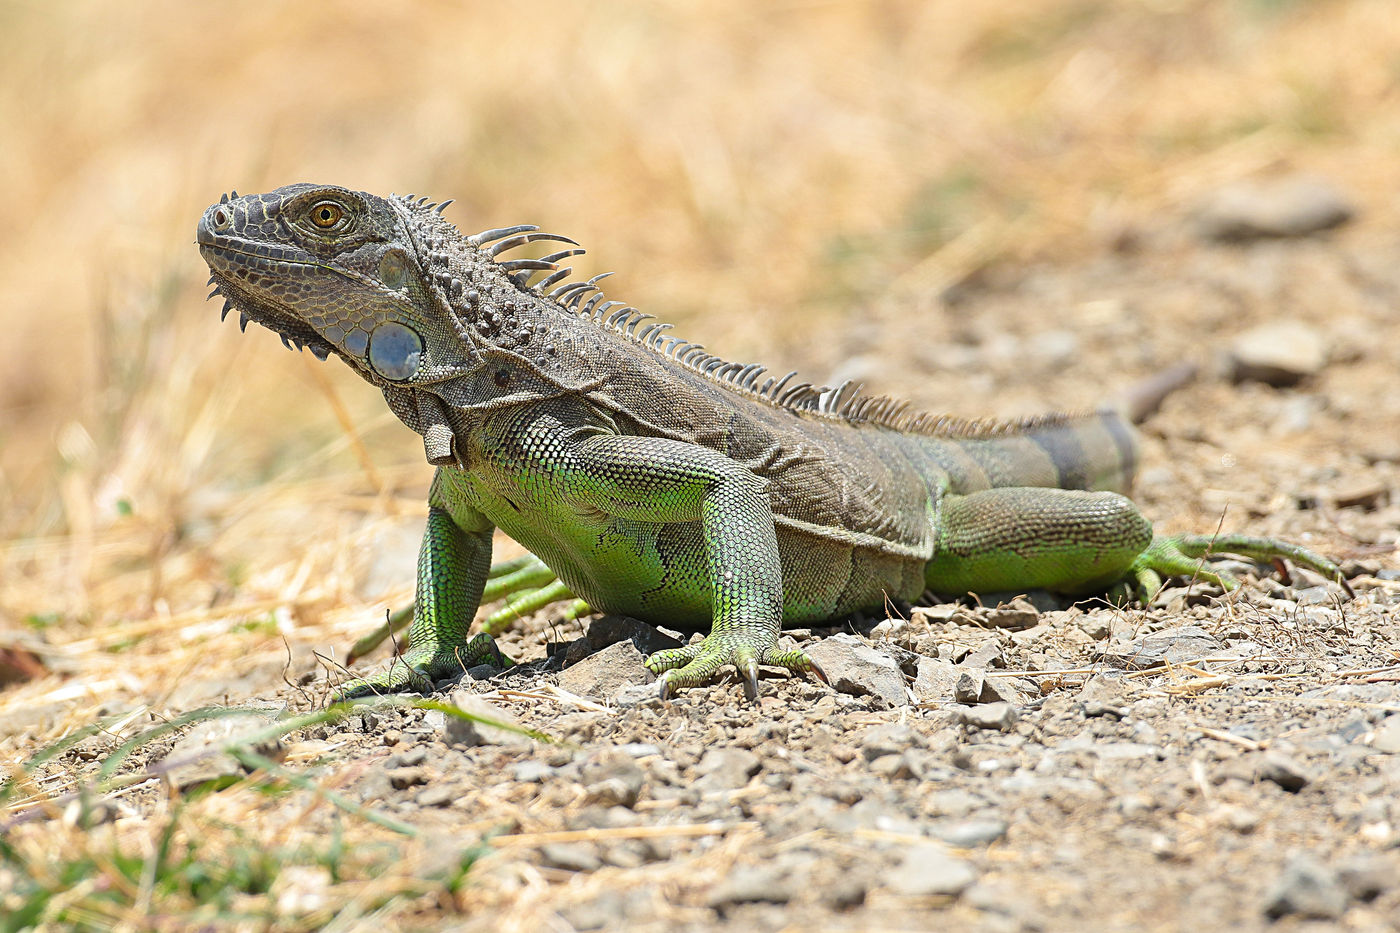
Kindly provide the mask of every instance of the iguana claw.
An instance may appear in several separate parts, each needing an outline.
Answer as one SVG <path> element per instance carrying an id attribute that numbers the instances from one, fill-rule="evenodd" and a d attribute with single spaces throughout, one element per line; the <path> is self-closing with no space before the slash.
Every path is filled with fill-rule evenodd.
<path id="1" fill-rule="evenodd" d="M 824 683 L 829 683 L 828 677 L 817 663 L 800 650 L 778 651 L 775 646 L 768 646 L 756 651 L 748 644 L 726 645 L 712 634 L 700 643 L 653 653 L 645 662 L 645 666 L 659 677 L 659 695 L 664 701 L 674 697 L 680 688 L 699 686 L 709 681 L 721 667 L 732 663 L 739 671 L 746 699 L 751 703 L 757 700 L 759 687 L 758 678 L 760 665 L 780 667 L 799 674 L 811 673 Z"/>
<path id="2" fill-rule="evenodd" d="M 504 655 L 491 637 L 483 633 L 472 638 L 466 645 L 456 649 L 436 649 L 431 646 L 411 647 L 403 657 L 394 659 L 386 670 L 344 683 L 332 696 L 330 702 L 340 702 L 364 696 L 404 692 L 431 693 L 436 680 L 459 674 L 480 663 L 490 662 L 500 667 L 510 667 L 514 663 Z"/>

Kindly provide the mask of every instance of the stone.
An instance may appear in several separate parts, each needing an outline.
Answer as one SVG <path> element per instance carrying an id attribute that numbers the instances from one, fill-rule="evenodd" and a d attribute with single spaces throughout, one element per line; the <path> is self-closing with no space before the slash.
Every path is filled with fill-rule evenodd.
<path id="1" fill-rule="evenodd" d="M 619 749 L 610 749 L 583 765 L 581 777 L 586 789 L 585 804 L 598 804 L 604 806 L 624 806 L 630 808 L 636 804 L 645 782 L 645 774 L 632 756 Z"/>
<path id="2" fill-rule="evenodd" d="M 450 704 L 478 719 L 465 720 L 452 715 L 445 715 L 442 727 L 442 737 L 449 744 L 470 746 L 497 745 L 507 747 L 527 747 L 533 744 L 534 739 L 516 730 L 524 728 L 519 719 L 500 707 L 467 690 L 457 690 L 450 695 Z"/>
<path id="3" fill-rule="evenodd" d="M 990 638 L 984 641 L 960 662 L 963 667 L 973 669 L 1005 668 L 1006 664 L 1000 646 L 996 640 Z"/>
<path id="4" fill-rule="evenodd" d="M 1361 852 L 1345 858 L 1336 863 L 1335 870 L 1339 881 L 1352 898 L 1365 902 L 1372 901 L 1396 884 L 1400 869 L 1393 861 L 1378 853 L 1372 852 Z"/>
<path id="5" fill-rule="evenodd" d="M 949 845 L 961 848 L 969 848 L 989 844 L 1005 837 L 1009 827 L 1006 821 L 999 819 L 970 819 L 935 823 L 928 829 L 935 837 Z"/>
<path id="6" fill-rule="evenodd" d="M 1195 209 L 1195 222 L 1198 234 L 1207 241 L 1240 242 L 1264 238 L 1301 237 L 1336 227 L 1349 221 L 1356 213 L 1352 204 L 1340 190 L 1326 179 L 1306 174 L 1297 174 L 1278 178 L 1245 180 L 1222 187 L 1205 198 Z"/>
<path id="7" fill-rule="evenodd" d="M 1292 857 L 1265 896 L 1264 911 L 1270 919 L 1293 915 L 1305 919 L 1336 920 L 1345 912 L 1349 898 L 1336 873 L 1329 867 L 1307 854 L 1299 854 Z"/>
<path id="8" fill-rule="evenodd" d="M 1223 651 L 1224 647 L 1213 635 L 1198 626 L 1185 625 L 1166 629 L 1138 637 L 1126 642 L 1113 642 L 1094 651 L 1103 660 L 1131 670 L 1149 669 L 1167 664 L 1184 664 Z"/>
<path id="9" fill-rule="evenodd" d="M 953 697 L 956 702 L 970 705 L 980 703 L 986 680 L 984 672 L 978 668 L 969 670 L 960 670 L 953 691 Z"/>
<path id="10" fill-rule="evenodd" d="M 166 780 L 182 790 L 210 783 L 241 778 L 246 772 L 242 765 L 222 750 L 230 746 L 244 746 L 250 751 L 268 758 L 280 759 L 284 747 L 279 738 L 273 737 L 251 742 L 251 738 L 276 722 L 283 710 L 277 709 L 226 716 L 200 723 L 193 728 L 162 757 L 152 770 L 164 771 Z"/>
<path id="11" fill-rule="evenodd" d="M 902 755 L 905 750 L 926 744 L 923 736 L 904 723 L 886 723 L 867 728 L 857 739 L 861 751 L 867 761 L 873 761 L 879 758 L 894 755 Z"/>
<path id="12" fill-rule="evenodd" d="M 552 843 L 541 846 L 540 851 L 541 862 L 550 867 L 577 872 L 591 872 L 601 867 L 602 863 L 595 846 L 590 843 Z"/>
<path id="13" fill-rule="evenodd" d="M 629 617 L 614 615 L 606 615 L 590 622 L 585 638 L 595 653 L 624 640 L 630 640 L 644 657 L 659 651 L 682 647 L 683 643 L 646 623 Z"/>
<path id="14" fill-rule="evenodd" d="M 559 676 L 560 686 L 577 695 L 602 699 L 609 699 L 626 687 L 654 682 L 655 677 L 644 665 L 643 655 L 631 640 L 624 639 L 591 655 L 563 670 Z"/>
<path id="15" fill-rule="evenodd" d="M 906 896 L 958 896 L 977 880 L 977 870 L 971 863 L 948 854 L 941 844 L 920 844 L 909 847 L 901 863 L 886 876 L 886 883 L 894 893 Z"/>
<path id="16" fill-rule="evenodd" d="M 953 691 L 960 672 L 950 661 L 920 655 L 917 662 L 916 673 L 913 690 L 919 702 L 929 703 L 953 699 Z"/>
<path id="17" fill-rule="evenodd" d="M 764 867 L 739 866 L 713 888 L 706 899 L 707 906 L 719 910 L 732 905 L 755 903 L 768 903 L 785 904 L 792 900 L 795 892 L 792 880 L 781 876 L 779 872 Z"/>
<path id="18" fill-rule="evenodd" d="M 985 624 L 997 628 L 1017 630 L 1031 628 L 1039 622 L 1039 611 L 1027 599 L 1018 598 L 1007 604 L 998 606 L 985 614 Z"/>
<path id="19" fill-rule="evenodd" d="M 959 709 L 957 714 L 959 722 L 973 727 L 1006 732 L 1011 730 L 1019 719 L 1017 709 L 1008 702 L 995 702 Z"/>
<path id="20" fill-rule="evenodd" d="M 1390 754 L 1400 753 L 1400 714 L 1393 714 L 1380 721 L 1369 741 L 1369 746 L 1373 751 Z"/>
<path id="21" fill-rule="evenodd" d="M 441 807 L 448 806 L 456 800 L 460 793 L 459 789 L 447 784 L 440 783 L 429 785 L 419 792 L 416 798 L 416 803 L 422 807 Z"/>
<path id="22" fill-rule="evenodd" d="M 1231 377 L 1235 382 L 1256 381 L 1277 387 L 1291 386 L 1321 371 L 1328 361 L 1328 346 L 1326 336 L 1318 329 L 1301 321 L 1289 320 L 1274 320 L 1246 331 L 1231 341 L 1228 353 Z"/>
<path id="23" fill-rule="evenodd" d="M 1263 753 L 1257 763 L 1255 772 L 1257 779 L 1271 781 L 1288 792 L 1295 793 L 1299 791 L 1312 781 L 1312 777 L 1304 765 L 1295 759 L 1281 752 L 1271 750 Z"/>
<path id="24" fill-rule="evenodd" d="M 809 645 L 806 649 L 808 655 L 822 667 L 833 687 L 840 692 L 859 696 L 866 695 L 879 697 L 892 706 L 903 706 L 909 704 L 909 695 L 904 676 L 896 662 L 886 654 L 851 635 L 842 633 Z"/>
<path id="25" fill-rule="evenodd" d="M 750 778 L 761 770 L 762 764 L 758 756 L 749 750 L 735 747 L 708 748 L 696 766 L 697 784 L 707 789 L 735 789 L 746 786 Z"/>

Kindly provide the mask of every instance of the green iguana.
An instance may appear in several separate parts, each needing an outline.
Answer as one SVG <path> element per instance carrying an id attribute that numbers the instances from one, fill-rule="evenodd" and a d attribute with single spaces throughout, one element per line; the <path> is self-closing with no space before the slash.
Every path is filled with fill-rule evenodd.
<path id="1" fill-rule="evenodd" d="M 826 677 L 804 652 L 777 647 L 781 626 L 816 624 L 922 595 L 1043 589 L 1081 595 L 1124 584 L 1146 599 L 1167 576 L 1192 575 L 1232 589 L 1236 581 L 1200 566 L 1208 554 L 1228 552 L 1258 560 L 1289 559 L 1343 582 L 1334 562 L 1278 540 L 1230 535 L 1158 537 L 1126 495 L 1137 458 L 1133 429 L 1115 412 L 994 422 L 921 414 L 890 398 L 863 396 L 855 386 L 821 387 L 717 357 L 599 289 L 600 276 L 572 283 L 563 261 L 582 252 L 573 241 L 525 224 L 464 236 L 426 199 L 375 196 L 332 186 L 297 184 L 254 196 L 226 196 L 202 215 L 196 237 L 225 305 L 324 360 L 333 352 L 382 391 L 392 411 L 423 439 L 428 461 L 437 467 L 419 562 L 410 647 L 388 670 L 344 685 L 341 696 L 417 689 L 499 653 L 489 634 L 467 635 L 482 599 L 514 594 L 516 612 L 570 599 L 574 615 L 590 608 L 708 634 L 703 641 L 648 657 L 663 696 L 707 681 L 728 664 L 739 669 L 748 698 L 756 697 L 759 664 Z M 498 527 L 536 555 L 491 571 L 492 534 Z M 541 258 L 507 258 L 502 254 L 539 240 L 565 247 Z"/>

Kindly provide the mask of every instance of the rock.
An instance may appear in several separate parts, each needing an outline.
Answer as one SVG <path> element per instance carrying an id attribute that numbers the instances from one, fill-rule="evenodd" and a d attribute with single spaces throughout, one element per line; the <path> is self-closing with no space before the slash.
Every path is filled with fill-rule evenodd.
<path id="1" fill-rule="evenodd" d="M 953 699 L 954 689 L 960 673 L 950 661 L 923 656 L 919 656 L 913 690 L 920 703 L 928 703 Z"/>
<path id="2" fill-rule="evenodd" d="M 857 739 L 861 751 L 867 761 L 873 761 L 879 758 L 891 755 L 902 755 L 905 750 L 915 747 L 921 747 L 926 744 L 924 737 L 904 723 L 887 723 L 867 728 Z"/>
<path id="3" fill-rule="evenodd" d="M 588 872 L 596 870 L 601 867 L 602 863 L 595 846 L 590 843 L 551 843 L 541 846 L 540 855 L 542 863 L 550 867 L 577 872 Z"/>
<path id="4" fill-rule="evenodd" d="M 1195 219 L 1198 234 L 1206 240 L 1236 242 L 1275 237 L 1299 237 L 1336 227 L 1351 219 L 1356 212 L 1348 199 L 1328 180 L 1308 175 L 1294 175 L 1275 179 L 1244 180 L 1221 188 L 1206 198 L 1197 208 Z"/>
<path id="5" fill-rule="evenodd" d="M 467 690 L 457 690 L 451 694 L 450 703 L 464 712 L 487 721 L 466 720 L 450 715 L 445 715 L 442 730 L 443 739 L 449 744 L 472 746 L 495 745 L 510 747 L 524 747 L 532 745 L 535 740 L 513 729 L 523 728 L 522 723 L 513 714 Z"/>
<path id="6" fill-rule="evenodd" d="M 696 766 L 697 784 L 707 789 L 735 789 L 745 786 L 751 777 L 761 769 L 761 761 L 756 754 L 748 750 L 734 747 L 718 747 L 707 750 Z"/>
<path id="7" fill-rule="evenodd" d="M 440 807 L 447 806 L 454 802 L 460 794 L 460 790 L 448 784 L 431 784 L 419 792 L 416 798 L 416 803 L 422 807 Z"/>
<path id="8" fill-rule="evenodd" d="M 1009 604 L 1000 605 L 986 614 L 985 624 L 997 628 L 1017 630 L 1033 627 L 1039 620 L 1039 613 L 1034 605 L 1024 598 L 1017 598 Z"/>
<path id="9" fill-rule="evenodd" d="M 1115 642 L 1095 650 L 1095 654 L 1104 660 L 1132 670 L 1148 669 L 1166 664 L 1184 664 L 1224 650 L 1224 646 L 1211 634 L 1200 627 L 1187 625 L 1170 628 L 1124 642 Z"/>
<path id="10" fill-rule="evenodd" d="M 941 845 L 922 844 L 909 847 L 900 865 L 886 876 L 887 885 L 896 894 L 913 897 L 924 896 L 957 896 L 977 880 L 977 871 L 971 863 L 948 854 Z"/>
<path id="11" fill-rule="evenodd" d="M 1292 915 L 1307 919 L 1335 920 L 1345 912 L 1349 897 L 1333 870 L 1307 854 L 1299 854 L 1292 858 L 1267 893 L 1264 905 L 1264 913 L 1272 919 Z"/>
<path id="12" fill-rule="evenodd" d="M 983 642 L 960 662 L 962 667 L 975 669 L 1002 668 L 1006 666 L 1000 646 L 996 640 L 989 638 Z"/>
<path id="13" fill-rule="evenodd" d="M 1359 480 L 1338 488 L 1332 495 L 1334 506 L 1338 508 L 1357 508 L 1368 511 L 1372 511 L 1390 502 L 1390 491 L 1388 486 L 1382 482 L 1369 480 Z"/>
<path id="14" fill-rule="evenodd" d="M 630 808 L 636 804 L 645 781 L 645 774 L 632 756 L 621 750 L 611 749 L 584 765 L 581 776 L 586 788 L 585 804 L 598 804 L 604 806 L 624 806 Z"/>
<path id="15" fill-rule="evenodd" d="M 809 656 L 822 667 L 833 687 L 842 693 L 881 697 L 891 706 L 908 705 L 909 698 L 903 674 L 894 660 L 882 652 L 851 635 L 842 633 L 809 645 L 806 650 Z"/>
<path id="16" fill-rule="evenodd" d="M 970 705 L 980 703 L 986 681 L 985 675 L 982 670 L 975 669 L 971 670 L 961 670 L 954 685 L 953 697 L 957 702 Z"/>
<path id="17" fill-rule="evenodd" d="M 198 724 L 166 753 L 152 770 L 164 770 L 166 779 L 181 790 L 221 780 L 240 778 L 247 772 L 237 760 L 221 751 L 230 745 L 247 747 L 251 751 L 268 758 L 280 759 L 283 747 L 280 740 L 274 737 L 250 743 L 249 739 L 276 722 L 282 711 L 277 709 L 223 717 Z"/>
<path id="18" fill-rule="evenodd" d="M 1361 852 L 1343 859 L 1336 864 L 1336 873 L 1339 881 L 1352 898 L 1365 902 L 1372 901 L 1397 883 L 1397 867 L 1380 854 L 1372 852 Z"/>
<path id="19" fill-rule="evenodd" d="M 398 791 L 411 787 L 428 783 L 428 776 L 424 768 L 418 767 L 398 767 L 387 769 L 385 773 L 391 786 Z"/>
<path id="20" fill-rule="evenodd" d="M 1013 728 L 1019 717 L 1016 708 L 1007 702 L 996 702 L 958 709 L 958 722 L 978 728 L 1005 732 Z"/>
<path id="21" fill-rule="evenodd" d="M 559 676 L 560 687 L 578 695 L 602 699 L 609 699 L 626 687 L 654 682 L 655 677 L 643 664 L 644 657 L 631 640 L 622 640 L 564 669 Z"/>
<path id="22" fill-rule="evenodd" d="M 989 844 L 1005 837 L 1009 827 L 1006 821 L 999 819 L 972 819 L 937 823 L 930 826 L 929 831 L 940 840 L 952 846 L 963 848 L 969 848 Z"/>
<path id="23" fill-rule="evenodd" d="M 706 902 L 709 907 L 721 910 L 727 906 L 750 903 L 768 903 L 785 904 L 792 900 L 795 892 L 793 881 L 770 868 L 749 866 L 739 866 L 711 890 Z"/>
<path id="24" fill-rule="evenodd" d="M 544 762 L 532 759 L 518 762 L 511 766 L 512 780 L 523 783 L 541 783 L 554 774 L 554 768 Z"/>
<path id="25" fill-rule="evenodd" d="M 1258 780 L 1267 780 L 1292 793 L 1296 793 L 1312 781 L 1312 777 L 1304 766 L 1292 757 L 1277 751 L 1269 751 L 1262 754 L 1256 766 L 1255 774 Z"/>
<path id="26" fill-rule="evenodd" d="M 606 615 L 590 622 L 585 638 L 595 653 L 624 640 L 630 640 L 644 657 L 658 651 L 682 647 L 682 643 L 648 624 L 629 617 L 614 615 Z"/>
<path id="27" fill-rule="evenodd" d="M 1325 335 L 1317 329 L 1301 321 L 1275 320 L 1244 332 L 1231 341 L 1228 353 L 1231 378 L 1237 382 L 1253 380 L 1277 387 L 1291 386 L 1321 371 L 1328 361 L 1328 347 Z"/>
<path id="28" fill-rule="evenodd" d="M 1400 753 L 1400 714 L 1392 714 L 1378 724 L 1369 742 L 1370 747 L 1373 751 L 1391 754 Z"/>

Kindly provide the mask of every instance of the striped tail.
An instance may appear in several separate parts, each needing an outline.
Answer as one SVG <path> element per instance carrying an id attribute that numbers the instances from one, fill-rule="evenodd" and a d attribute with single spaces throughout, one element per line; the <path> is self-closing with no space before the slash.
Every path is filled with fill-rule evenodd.
<path id="1" fill-rule="evenodd" d="M 930 452 L 951 480 L 951 492 L 965 493 L 987 488 L 1026 486 L 1084 490 L 1107 490 L 1127 494 L 1131 487 L 1137 463 L 1138 444 L 1135 430 L 1118 411 L 1106 410 L 1082 415 L 1034 419 L 981 436 L 944 437 L 935 439 Z"/>

